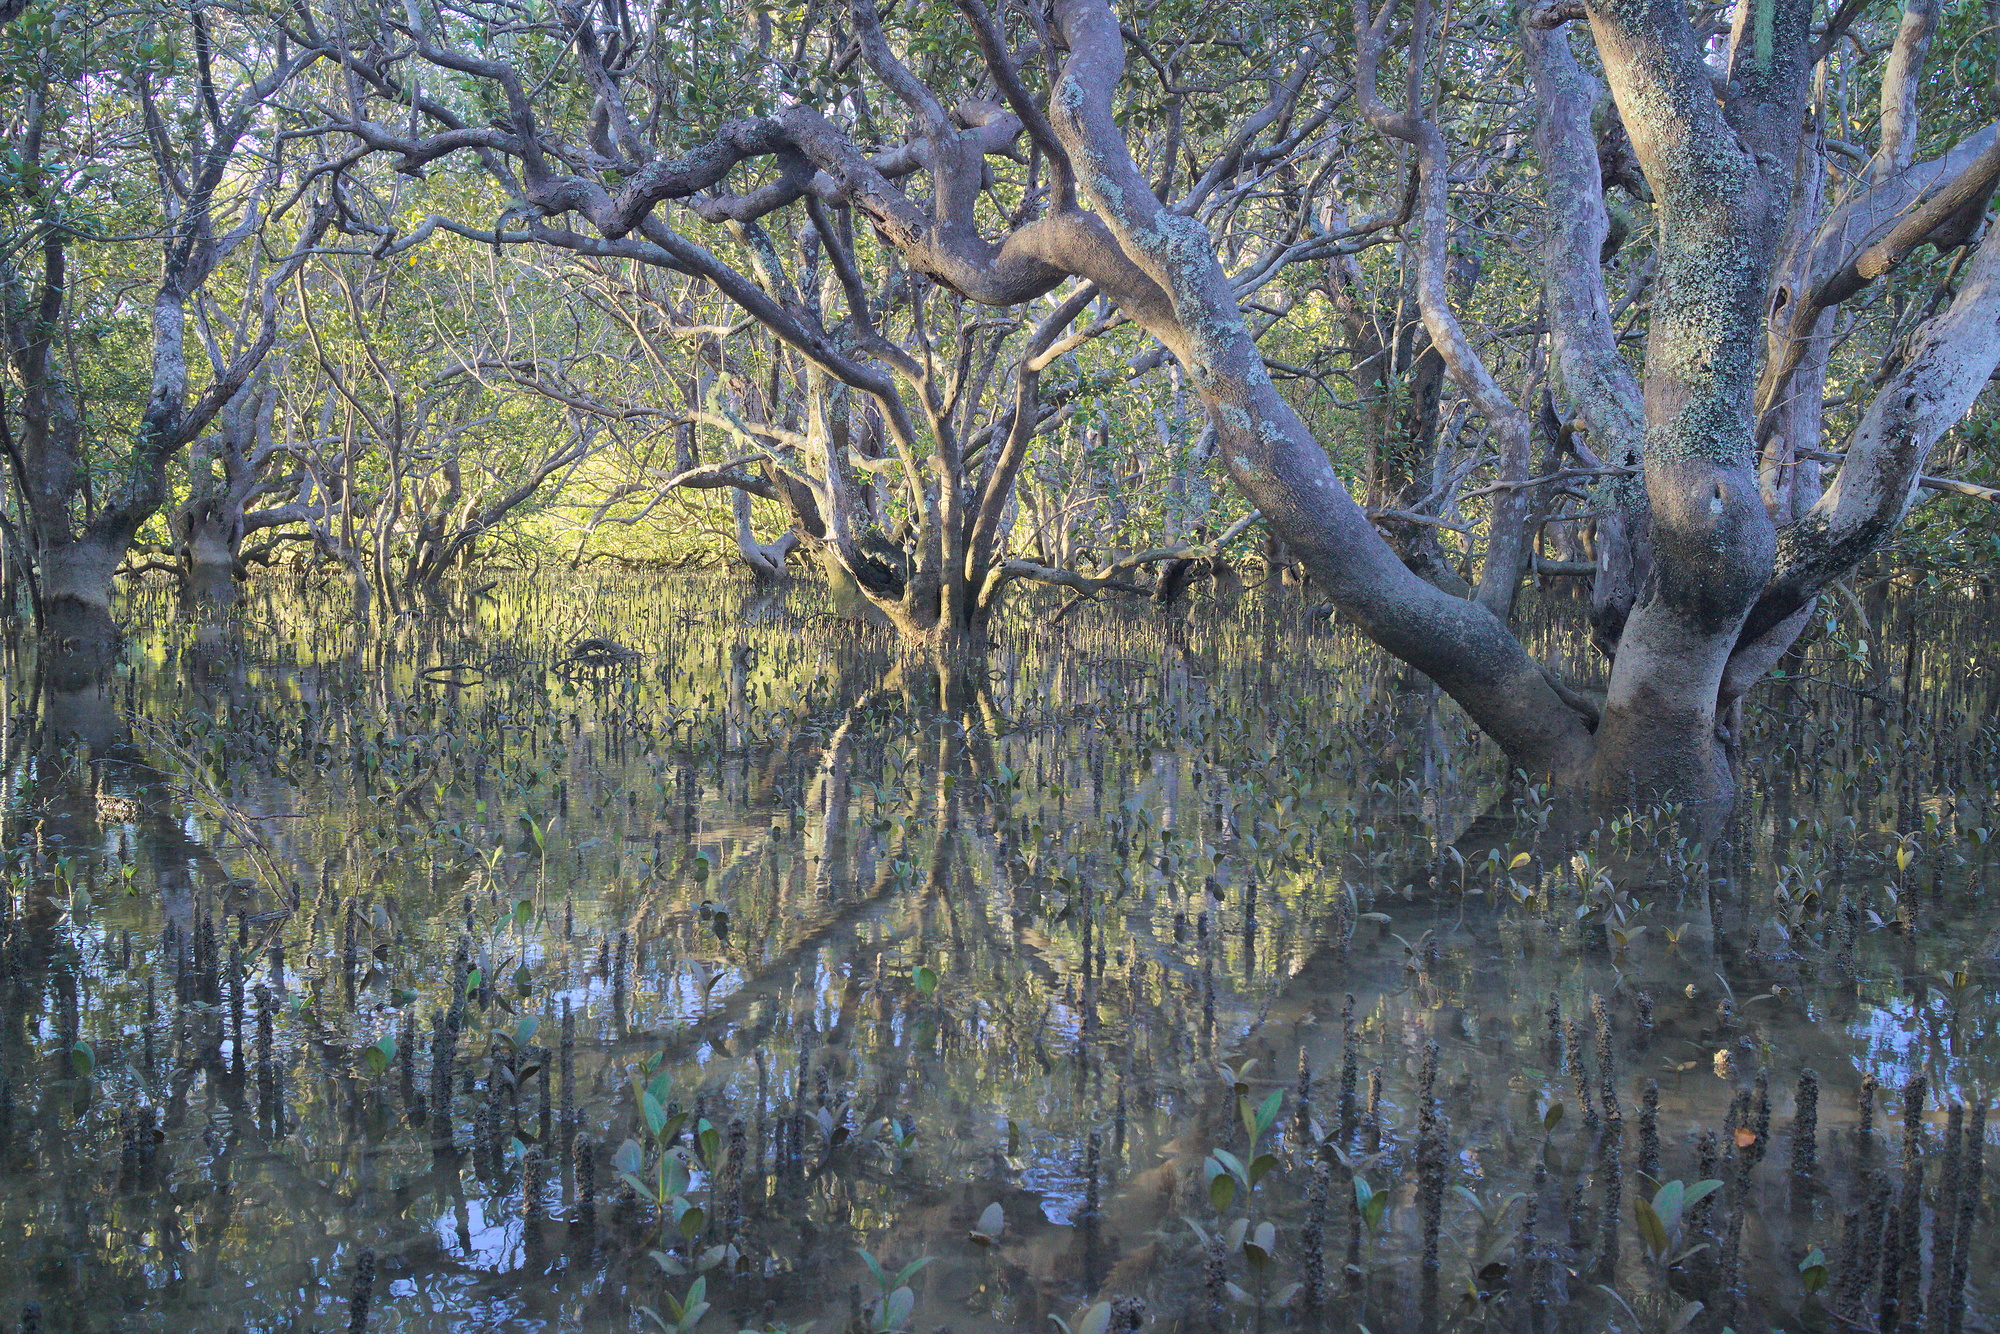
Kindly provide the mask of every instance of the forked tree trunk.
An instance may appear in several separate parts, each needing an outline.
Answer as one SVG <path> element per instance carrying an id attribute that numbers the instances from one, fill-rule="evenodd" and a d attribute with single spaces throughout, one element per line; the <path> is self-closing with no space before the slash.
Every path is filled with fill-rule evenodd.
<path id="1" fill-rule="evenodd" d="M 752 572 L 755 582 L 760 586 L 781 584 L 787 579 L 786 560 L 799 541 L 797 532 L 790 529 L 768 544 L 758 541 L 751 524 L 751 499 L 748 492 L 738 489 L 732 492 L 732 505 L 736 527 L 736 537 L 739 556 Z"/>
<path id="2" fill-rule="evenodd" d="M 240 525 L 231 525 L 226 516 L 204 511 L 190 515 L 182 550 L 185 572 L 185 595 L 191 603 L 213 608 L 232 606 L 239 598 L 237 542 L 233 539 L 240 531 Z"/>

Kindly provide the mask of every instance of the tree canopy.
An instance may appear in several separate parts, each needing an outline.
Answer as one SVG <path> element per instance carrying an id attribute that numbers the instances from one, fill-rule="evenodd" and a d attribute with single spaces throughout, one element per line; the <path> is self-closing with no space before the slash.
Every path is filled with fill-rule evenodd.
<path id="1" fill-rule="evenodd" d="M 1984 97 L 2000 66 L 1993 32 L 1934 3 L 1625 3 L 1258 5 L 716 3 L 649 10 L 621 1 L 137 6 L 109 13 L 49 2 L 8 6 L 0 38 L 6 117 L 7 545 L 15 596 L 43 619 L 106 619 L 114 570 L 175 567 L 190 587 L 224 599 L 247 563 L 320 563 L 345 573 L 360 605 L 398 608 L 486 560 L 734 556 L 763 581 L 783 579 L 796 552 L 852 614 L 942 657 L 977 651 L 1010 587 L 1172 596 L 1264 529 L 1267 564 L 1300 571 L 1340 619 L 1439 683 L 1521 765 L 1614 800 L 1646 792 L 1726 801 L 1733 705 L 1794 646 L 1821 600 L 1892 541 L 1919 502 L 1928 568 L 1965 572 L 1997 494 L 1978 397 L 2000 359 L 1988 214 L 2000 153 Z M 1541 661 L 1515 628 L 1523 587 L 1588 589 L 1577 652 Z M 1578 674 L 1585 640 L 1605 664 L 1601 691 Z"/>

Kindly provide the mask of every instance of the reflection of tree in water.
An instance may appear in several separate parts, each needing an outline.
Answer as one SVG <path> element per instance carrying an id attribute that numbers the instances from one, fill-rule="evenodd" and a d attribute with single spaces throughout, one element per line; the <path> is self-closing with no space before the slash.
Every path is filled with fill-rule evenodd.
<path id="1" fill-rule="evenodd" d="M 1974 909 L 1990 800 L 1992 758 L 1973 732 L 1855 726 L 1848 691 L 1799 688 L 1777 706 L 1824 717 L 1828 750 L 1904 740 L 1879 784 L 1768 765 L 1732 842 L 1693 844 L 1667 819 L 1570 826 L 1531 789 L 1512 789 L 1432 699 L 1277 601 L 1218 626 L 1198 609 L 1183 637 L 1081 618 L 1012 634 L 976 677 L 893 661 L 878 638 L 774 602 L 755 623 L 709 617 L 711 600 L 607 582 L 579 612 L 533 585 L 504 592 L 485 626 L 426 621 L 364 644 L 312 608 L 251 600 L 239 654 L 158 669 L 173 638 L 149 628 L 119 676 L 92 691 L 42 694 L 41 726 L 14 739 L 0 1061 L 12 1104 L 0 1198 L 0 1286 L 79 1319 L 217 1309 L 249 1328 L 337 1318 L 361 1247 L 375 1251 L 378 1324 L 440 1329 L 487 1317 L 623 1328 L 629 1302 L 661 1307 L 657 1228 L 611 1167 L 638 1122 L 625 1067 L 658 1055 L 681 1111 L 715 1126 L 723 1158 L 690 1189 L 707 1216 L 685 1259 L 733 1243 L 749 1272 L 710 1271 L 709 1296 L 730 1318 L 843 1321 L 860 1245 L 892 1266 L 937 1255 L 915 1279 L 919 1324 L 1021 1329 L 1100 1300 L 1139 1298 L 1163 1327 L 1255 1322 L 1257 1301 L 1317 1302 L 1329 1327 L 1406 1328 L 1433 1274 L 1437 1321 L 1525 1321 L 1545 1297 L 1562 1327 L 1595 1328 L 1626 1304 L 1666 1325 L 1694 1299 L 1739 1330 L 1795 1319 L 1816 1245 L 1829 1271 L 1822 1306 L 1879 1316 L 1893 1252 L 1899 1318 L 1909 1311 L 1907 1217 L 1918 1217 L 1923 1301 L 1950 1305 L 1952 1162 L 1946 1101 L 1974 1102 L 1993 1080 L 1991 975 L 1958 971 L 1987 927 Z M 122 706 L 168 720 L 226 798 L 258 817 L 304 894 L 289 916 L 196 802 L 116 749 Z M 1653 1263 L 1633 1200 L 1706 1178 L 1726 1183 L 1682 1222 L 1679 1270 Z M 611 626 L 644 657 L 632 671 L 576 683 L 551 670 L 564 645 Z M 1907 1213 L 1901 1087 L 1920 1068 L 1933 1084 L 1920 1209 Z M 1792 1180 L 1803 1070 L 1819 1077 L 1810 1186 Z M 1253 1146 L 1232 1080 L 1279 1109 Z M 1965 1254 L 1976 1310 L 1993 1244 L 1983 1228 Z M 1918 683 L 1927 717 L 1951 717 L 1958 683 Z M 1857 1139 L 1863 1077 L 1877 1081 L 1871 1151 Z M 1899 869 L 1893 827 L 1907 815 L 1923 855 Z M 995 1201 L 1007 1223 L 991 1247 L 968 1236 Z M 1359 1174 L 1389 1205 L 1372 1222 L 1351 1182 Z M 1240 1244 L 1275 1225 L 1267 1269 Z M 55 733 L 92 737 L 84 765 Z M 1905 910 L 1917 930 L 1867 929 Z"/>

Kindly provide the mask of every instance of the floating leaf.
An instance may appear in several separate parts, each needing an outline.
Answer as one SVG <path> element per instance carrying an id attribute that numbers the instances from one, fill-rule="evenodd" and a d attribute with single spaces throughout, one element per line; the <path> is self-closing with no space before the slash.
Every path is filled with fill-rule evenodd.
<path id="1" fill-rule="evenodd" d="M 389 1069 L 395 1058 L 397 1050 L 396 1039 L 392 1036 L 386 1036 L 369 1045 L 362 1050 L 362 1061 L 365 1069 L 372 1075 L 380 1076 Z"/>
<path id="2" fill-rule="evenodd" d="M 970 1234 L 970 1238 L 978 1244 L 989 1246 L 996 1244 L 1004 1232 L 1006 1224 L 1004 1211 L 1000 1203 L 996 1201 L 987 1206 L 981 1215 L 975 1228 Z"/>

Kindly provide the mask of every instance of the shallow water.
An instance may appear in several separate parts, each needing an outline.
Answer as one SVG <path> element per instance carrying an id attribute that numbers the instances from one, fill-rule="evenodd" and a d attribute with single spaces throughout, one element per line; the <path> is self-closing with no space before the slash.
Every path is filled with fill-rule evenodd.
<path id="1" fill-rule="evenodd" d="M 1796 682 L 1763 688 L 1748 713 L 1743 817 L 1719 841 L 1695 842 L 1665 811 L 1594 825 L 1505 780 L 1499 758 L 1429 691 L 1285 594 L 1198 605 L 1188 618 L 1023 602 L 982 680 L 944 684 L 824 613 L 810 589 L 764 599 L 724 580 L 605 577 L 570 587 L 520 578 L 478 603 L 362 634 L 337 598 L 259 585 L 231 628 L 203 627 L 155 592 L 133 598 L 131 643 L 110 681 L 58 690 L 22 658 L 7 681 L 5 980 L 0 986 L 0 1329 L 36 1301 L 46 1331 L 335 1329 L 349 1321 L 362 1251 L 373 1253 L 368 1330 L 655 1329 L 693 1279 L 662 1270 L 706 1264 L 704 1328 L 1046 1329 L 1099 1301 L 1143 1302 L 1145 1329 L 1286 1328 L 1722 1329 L 1877 1327 L 1887 1286 L 1908 1328 L 1952 1328 L 1952 1240 L 1971 1173 L 1946 1108 L 1995 1088 L 1996 915 L 1981 892 L 1999 855 L 2000 673 L 1988 605 L 1952 601 L 1922 609 L 1917 654 L 1877 661 L 1814 644 Z M 1988 1172 L 1963 1254 L 1966 1329 L 1991 1329 L 2000 1303 Z M 1649 1259 L 1635 1198 L 1706 1177 L 1726 1183 L 1670 1240 L 1677 1270 Z M 664 1216 L 618 1178 L 621 1164 L 655 1187 L 661 1146 L 686 1169 Z M 564 665 L 581 636 L 610 638 L 638 655 Z M 1817 1076 L 1816 1132 L 1796 1112 L 1805 1070 Z M 1647 1162 L 1646 1084 L 1655 1085 L 1659 1168 Z M 1356 1208 L 1355 1175 L 1387 1200 L 1373 1219 Z"/>

